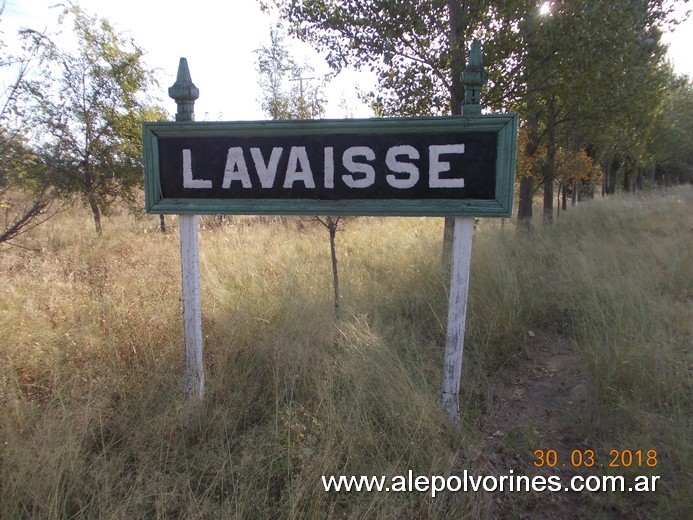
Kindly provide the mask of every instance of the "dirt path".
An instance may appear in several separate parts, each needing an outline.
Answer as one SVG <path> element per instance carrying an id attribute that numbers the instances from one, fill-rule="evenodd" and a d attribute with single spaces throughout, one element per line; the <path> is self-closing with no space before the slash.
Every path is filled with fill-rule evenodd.
<path id="1" fill-rule="evenodd" d="M 534 464 L 537 460 L 534 450 L 555 450 L 562 458 L 569 457 L 573 450 L 585 448 L 575 436 L 571 423 L 578 419 L 577 407 L 584 404 L 587 386 L 579 369 L 581 355 L 572 349 L 568 341 L 554 335 L 544 335 L 528 332 L 523 361 L 495 388 L 493 403 L 487 413 L 482 427 L 489 436 L 489 453 L 493 453 L 491 463 L 501 471 L 530 476 L 539 475 L 559 475 L 564 484 L 574 475 L 587 475 L 584 469 L 577 470 L 563 466 L 562 461 L 555 467 L 537 468 Z M 561 491 L 537 493 L 518 492 L 504 493 L 498 502 L 494 518 L 504 518 L 568 520 L 585 518 L 588 494 Z"/>

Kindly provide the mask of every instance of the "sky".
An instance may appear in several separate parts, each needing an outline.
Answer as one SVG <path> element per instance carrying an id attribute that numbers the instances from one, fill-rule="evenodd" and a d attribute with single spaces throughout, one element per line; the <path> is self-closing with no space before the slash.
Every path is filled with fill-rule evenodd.
<path id="1" fill-rule="evenodd" d="M 132 37 L 137 45 L 144 50 L 147 65 L 156 69 L 162 91 L 161 97 L 171 113 L 175 113 L 175 104 L 167 95 L 167 88 L 174 83 L 180 57 L 187 58 L 192 80 L 201 92 L 195 106 L 196 120 L 255 120 L 266 119 L 261 108 L 255 50 L 268 45 L 270 30 L 276 21 L 261 11 L 256 0 L 196 0 L 192 1 L 174 0 L 80 0 L 79 5 L 89 14 L 108 19 L 117 31 Z M 49 8 L 61 0 L 6 0 L 5 10 L 0 21 L 4 39 L 7 43 L 20 26 L 40 30 L 56 26 L 58 10 Z M 339 118 L 347 116 L 341 102 L 344 98 L 353 117 L 370 117 L 370 110 L 357 98 L 356 89 L 360 83 L 366 90 L 374 83 L 371 77 L 348 71 L 338 76 L 339 81 L 332 81 L 324 96 L 330 100 L 326 117 Z M 297 42 L 292 52 L 299 61 L 307 57 L 318 73 L 328 74 L 329 68 L 307 45 Z"/>
<path id="2" fill-rule="evenodd" d="M 167 97 L 166 89 L 174 82 L 180 57 L 186 57 L 193 81 L 200 90 L 200 96 L 195 106 L 196 120 L 256 120 L 265 119 L 260 102 L 255 50 L 269 45 L 269 33 L 276 20 L 261 11 L 256 0 L 79 0 L 79 4 L 87 13 L 108 19 L 116 30 L 129 36 L 144 50 L 146 64 L 155 69 L 162 89 L 161 98 L 171 112 L 175 112 L 175 103 Z M 344 71 L 333 80 L 325 91 L 328 102 L 326 118 L 370 117 L 370 110 L 357 98 L 356 89 L 368 90 L 376 83 L 370 74 Z M 60 0 L 7 0 L 0 24 L 3 39 L 8 44 L 18 28 L 27 27 L 38 30 L 55 27 L 58 14 L 56 9 L 49 8 Z M 693 76 L 693 22 L 693 16 L 672 34 L 665 34 L 665 41 L 670 44 L 669 55 L 677 72 Z M 315 67 L 318 74 L 327 73 L 329 69 L 314 51 L 304 44 L 296 44 L 292 51 L 299 60 L 306 59 Z"/>

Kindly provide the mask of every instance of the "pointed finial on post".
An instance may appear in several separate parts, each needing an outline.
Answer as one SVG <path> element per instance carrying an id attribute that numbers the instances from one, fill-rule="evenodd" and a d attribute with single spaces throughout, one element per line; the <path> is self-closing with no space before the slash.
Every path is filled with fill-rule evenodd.
<path id="1" fill-rule="evenodd" d="M 474 40 L 471 46 L 470 55 L 464 71 L 462 74 L 462 82 L 465 88 L 463 111 L 463 115 L 476 115 L 481 114 L 482 107 L 481 102 L 481 90 L 483 86 L 488 80 L 488 76 L 483 68 L 483 60 L 480 40 Z"/>
<path id="2" fill-rule="evenodd" d="M 185 344 L 185 362 L 184 389 L 186 401 L 186 425 L 191 426 L 193 418 L 204 409 L 205 381 L 203 355 L 198 237 L 198 215 L 179 214 L 179 224 L 182 283 L 182 292 Z M 194 122 L 194 102 L 199 96 L 199 90 L 192 82 L 186 58 L 180 58 L 176 81 L 168 90 L 168 94 L 177 104 L 177 112 L 175 118 L 177 122 Z"/>
<path id="3" fill-rule="evenodd" d="M 194 102 L 199 96 L 199 90 L 192 82 L 186 58 L 180 58 L 176 81 L 168 90 L 169 97 L 175 100 L 177 104 L 177 112 L 175 118 L 176 121 L 194 121 Z"/>

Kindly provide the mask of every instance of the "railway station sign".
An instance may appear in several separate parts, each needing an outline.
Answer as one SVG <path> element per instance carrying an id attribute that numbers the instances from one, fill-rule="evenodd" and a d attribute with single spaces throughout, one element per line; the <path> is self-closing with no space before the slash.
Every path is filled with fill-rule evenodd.
<path id="1" fill-rule="evenodd" d="M 255 122 L 171 122 L 144 124 L 145 195 L 147 212 L 160 214 L 211 214 L 453 216 L 510 217 L 512 209 L 517 128 L 517 115 L 485 114 L 470 116 Z"/>

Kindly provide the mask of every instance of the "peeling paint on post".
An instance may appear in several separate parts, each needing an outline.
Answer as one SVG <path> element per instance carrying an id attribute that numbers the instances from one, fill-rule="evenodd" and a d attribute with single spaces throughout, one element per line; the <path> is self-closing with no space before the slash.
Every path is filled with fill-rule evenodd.
<path id="1" fill-rule="evenodd" d="M 452 270 L 450 288 L 442 390 L 440 400 L 441 406 L 451 421 L 459 425 L 459 391 L 461 378 L 468 291 L 474 223 L 474 219 L 465 217 L 455 217 L 452 258 Z"/>
<path id="2" fill-rule="evenodd" d="M 198 238 L 198 215 L 181 215 L 179 221 L 181 261 L 185 341 L 185 368 L 184 389 L 186 400 L 194 407 L 201 406 L 204 400 L 205 382 L 202 351 L 203 353 L 202 336 L 200 282 Z"/>
<path id="3" fill-rule="evenodd" d="M 205 382 L 203 359 L 199 258 L 198 241 L 198 215 L 179 215 L 180 242 L 185 343 L 185 365 L 184 390 L 189 412 L 199 409 L 204 404 Z M 180 58 L 176 82 L 168 90 L 169 96 L 177 102 L 176 122 L 194 122 L 194 102 L 199 96 L 199 90 L 192 82 L 186 58 Z"/>
<path id="4" fill-rule="evenodd" d="M 469 217 L 456 217 L 454 224 L 451 281 L 449 299 L 448 317 L 442 387 L 440 398 L 440 405 L 450 420 L 458 426 L 460 422 L 459 407 L 459 392 L 461 378 L 465 329 L 474 223 L 474 219 Z M 481 88 L 487 80 L 487 75 L 483 69 L 483 62 L 480 42 L 475 40 L 471 47 L 469 60 L 462 75 L 462 82 L 466 88 L 462 115 L 480 115 L 482 108 L 480 101 Z"/>

